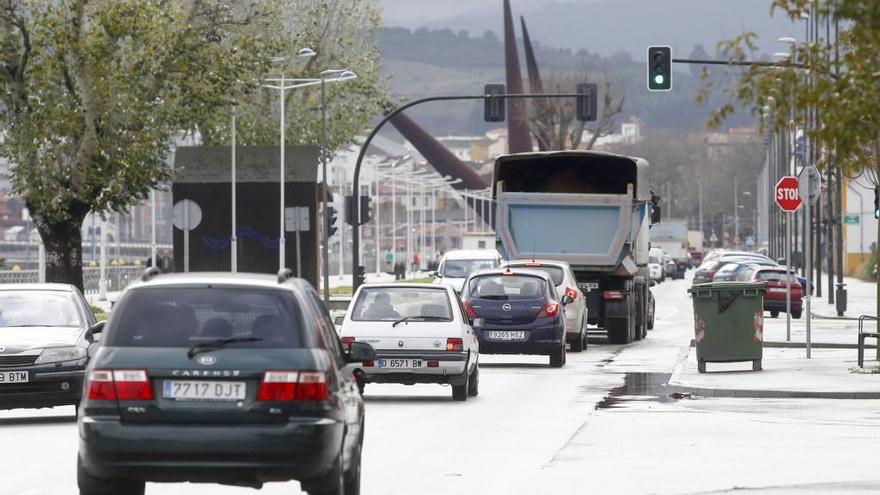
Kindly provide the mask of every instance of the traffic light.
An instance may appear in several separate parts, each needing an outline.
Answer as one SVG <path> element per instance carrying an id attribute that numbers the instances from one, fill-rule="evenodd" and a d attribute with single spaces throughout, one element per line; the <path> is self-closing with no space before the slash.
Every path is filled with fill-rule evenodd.
<path id="1" fill-rule="evenodd" d="M 667 46 L 650 46 L 648 49 L 647 70 L 648 79 L 647 84 L 649 91 L 670 91 L 672 87 L 671 58 L 671 47 Z"/>
<path id="2" fill-rule="evenodd" d="M 356 283 L 357 287 L 354 288 L 356 288 L 365 283 L 366 281 L 365 267 L 363 266 L 358 266 L 356 270 Z"/>
<path id="3" fill-rule="evenodd" d="M 360 218 L 360 224 L 362 225 L 368 223 L 372 217 L 371 197 L 363 195 L 360 198 L 360 206 L 359 210 Z"/>
<path id="4" fill-rule="evenodd" d="M 332 237 L 337 231 L 336 223 L 338 220 L 338 212 L 335 206 L 328 204 L 327 207 L 328 211 L 327 218 L 328 216 L 327 227 L 327 238 Z"/>
<path id="5" fill-rule="evenodd" d="M 880 189 L 875 189 L 874 208 L 874 215 L 875 219 L 880 219 Z"/>
<path id="6" fill-rule="evenodd" d="M 364 195 L 359 197 L 359 210 L 358 215 L 359 219 L 358 223 L 354 221 L 355 217 L 353 198 L 353 196 L 349 195 L 345 197 L 345 219 L 346 223 L 353 226 L 367 224 L 372 217 L 371 200 L 370 196 Z"/>
<path id="7" fill-rule="evenodd" d="M 598 89 L 596 84 L 590 83 L 578 83 L 576 89 L 578 95 L 577 100 L 576 116 L 579 121 L 586 122 L 591 122 L 597 120 L 597 113 Z"/>
<path id="8" fill-rule="evenodd" d="M 486 96 L 484 99 L 484 120 L 487 122 L 503 122 L 506 116 L 505 111 L 505 99 L 497 96 L 505 94 L 505 85 L 501 84 L 488 84 L 484 86 L 484 93 Z"/>

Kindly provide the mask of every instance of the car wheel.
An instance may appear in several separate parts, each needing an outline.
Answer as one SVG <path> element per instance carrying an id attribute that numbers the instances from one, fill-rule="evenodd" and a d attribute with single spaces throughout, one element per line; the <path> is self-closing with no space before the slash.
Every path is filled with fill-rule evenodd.
<path id="1" fill-rule="evenodd" d="M 470 380 L 470 375 L 466 373 L 466 379 L 464 384 L 458 385 L 452 385 L 452 399 L 455 401 L 466 401 L 468 397 L 469 386 Z"/>
<path id="2" fill-rule="evenodd" d="M 475 368 L 473 373 L 469 380 L 468 392 L 468 396 L 473 397 L 478 396 L 479 392 L 479 368 L 478 364 Z"/>
<path id="3" fill-rule="evenodd" d="M 792 317 L 795 319 L 800 319 L 802 315 L 802 311 L 792 311 Z"/>
<path id="4" fill-rule="evenodd" d="M 566 360 L 565 345 L 563 345 L 557 350 L 550 354 L 549 360 L 550 362 L 550 367 L 555 368 L 560 368 L 564 366 Z"/>
<path id="5" fill-rule="evenodd" d="M 585 341 L 582 330 L 581 328 L 581 333 L 579 333 L 575 339 L 571 343 L 571 352 L 583 352 L 585 348 Z"/>
<path id="6" fill-rule="evenodd" d="M 652 297 L 650 312 L 647 325 L 647 329 L 649 330 L 653 330 L 655 322 L 655 302 Z"/>
<path id="7" fill-rule="evenodd" d="M 328 474 L 314 483 L 317 486 L 313 486 L 311 482 L 305 487 L 305 491 L 310 495 L 345 495 L 345 483 L 342 456 L 344 449 L 340 449 L 340 452 L 334 462 L 333 466 Z"/>
<path id="8" fill-rule="evenodd" d="M 351 464 L 349 472 L 346 473 L 344 483 L 344 495 L 360 495 L 362 455 L 364 432 L 364 424 L 362 421 L 361 426 L 361 432 L 359 438 L 359 444 L 354 462 Z"/>
<path id="9" fill-rule="evenodd" d="M 119 494 L 144 495 L 145 491 L 145 484 L 143 481 L 114 479 L 102 479 L 91 476 L 83 467 L 79 456 L 77 459 L 77 482 L 80 495 L 117 495 Z"/>
<path id="10" fill-rule="evenodd" d="M 772 311 L 770 312 L 771 318 L 778 318 L 779 314 L 779 311 Z"/>

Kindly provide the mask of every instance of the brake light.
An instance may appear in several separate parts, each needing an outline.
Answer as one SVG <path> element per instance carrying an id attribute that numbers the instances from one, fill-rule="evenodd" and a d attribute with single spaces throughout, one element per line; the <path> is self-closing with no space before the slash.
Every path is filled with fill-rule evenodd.
<path id="1" fill-rule="evenodd" d="M 343 347 L 346 351 L 350 350 L 352 344 L 355 340 L 355 338 L 353 337 L 341 337 L 340 341 Z"/>
<path id="2" fill-rule="evenodd" d="M 87 398 L 91 400 L 154 400 L 154 395 L 146 371 L 142 370 L 93 370 L 88 376 Z"/>
<path id="3" fill-rule="evenodd" d="M 91 400 L 111 400 L 116 399 L 116 392 L 113 383 L 112 372 L 108 370 L 94 370 L 89 373 L 88 379 L 87 398 Z"/>
<path id="4" fill-rule="evenodd" d="M 322 401 L 328 399 L 328 389 L 325 374 L 322 372 L 309 371 L 305 372 L 300 372 L 299 381 L 296 392 L 296 400 L 301 401 Z"/>
<path id="5" fill-rule="evenodd" d="M 142 370 L 113 370 L 113 380 L 115 384 L 116 393 L 118 400 L 153 400 L 154 396 L 146 371 Z"/>
<path id="6" fill-rule="evenodd" d="M 470 319 L 475 319 L 479 316 L 477 314 L 471 305 L 467 302 L 463 302 L 463 305 L 465 309 L 467 317 Z"/>
<path id="7" fill-rule="evenodd" d="M 558 314 L 559 308 L 559 304 L 553 301 L 547 303 L 541 311 L 538 316 L 541 317 L 554 317 Z"/>
<path id="8" fill-rule="evenodd" d="M 606 290 L 603 294 L 604 300 L 620 300 L 624 299 L 624 292 L 615 290 Z"/>
<path id="9" fill-rule="evenodd" d="M 537 263 L 531 262 L 529 263 L 525 263 L 525 265 L 523 266 L 530 267 L 540 267 L 544 266 L 540 263 Z"/>
<path id="10" fill-rule="evenodd" d="M 463 340 L 459 338 L 447 338 L 446 351 L 448 352 L 463 351 Z"/>
<path id="11" fill-rule="evenodd" d="M 319 401 L 328 399 L 328 390 L 326 376 L 323 372 L 313 371 L 266 371 L 257 393 L 257 400 L 262 401 Z"/>
<path id="12" fill-rule="evenodd" d="M 565 295 L 567 295 L 573 299 L 571 300 L 576 300 L 577 298 L 577 291 L 571 288 L 566 288 L 565 293 Z"/>

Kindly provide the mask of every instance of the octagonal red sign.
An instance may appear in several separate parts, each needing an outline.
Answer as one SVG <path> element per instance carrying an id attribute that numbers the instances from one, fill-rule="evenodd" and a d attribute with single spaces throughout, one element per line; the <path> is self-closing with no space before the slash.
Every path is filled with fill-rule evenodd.
<path id="1" fill-rule="evenodd" d="M 803 202 L 799 195 L 798 178 L 793 176 L 783 176 L 777 183 L 775 187 L 775 201 L 780 208 L 786 212 L 795 212 L 800 208 Z"/>

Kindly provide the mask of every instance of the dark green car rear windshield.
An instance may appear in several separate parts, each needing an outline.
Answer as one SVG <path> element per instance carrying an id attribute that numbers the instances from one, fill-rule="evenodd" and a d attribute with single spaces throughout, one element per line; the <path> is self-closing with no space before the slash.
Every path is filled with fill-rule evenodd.
<path id="1" fill-rule="evenodd" d="M 103 343 L 108 346 L 135 347 L 189 347 L 195 344 L 229 338 L 256 338 L 256 341 L 231 343 L 227 347 L 250 348 L 263 348 L 276 347 L 289 348 L 312 347 L 309 334 L 304 331 L 301 312 L 293 295 L 285 291 L 261 289 L 196 287 L 134 289 L 128 292 L 113 310 Z"/>

